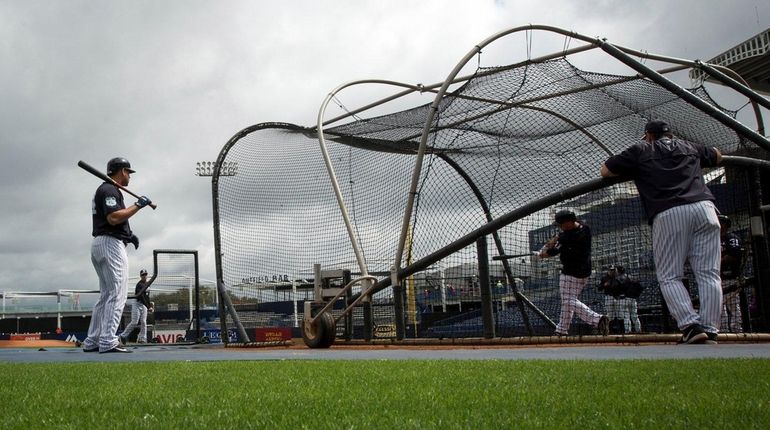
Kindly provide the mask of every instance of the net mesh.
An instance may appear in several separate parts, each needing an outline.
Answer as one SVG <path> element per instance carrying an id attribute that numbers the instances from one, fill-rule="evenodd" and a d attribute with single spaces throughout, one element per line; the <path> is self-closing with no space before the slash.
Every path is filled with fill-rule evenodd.
<path id="1" fill-rule="evenodd" d="M 579 70 L 563 58 L 545 62 L 477 70 L 475 76 L 441 101 L 432 125 L 401 267 L 423 258 L 498 217 L 555 192 L 597 177 L 600 165 L 610 154 L 618 153 L 639 139 L 646 121 L 664 118 L 678 137 L 718 148 L 726 155 L 749 146 L 735 132 L 654 83 L 637 77 L 609 75 Z M 302 318 L 302 301 L 312 299 L 312 266 L 317 262 L 325 269 L 359 269 L 313 130 L 286 124 L 260 124 L 227 144 L 224 160 L 239 163 L 238 175 L 216 177 L 214 191 L 222 277 L 231 294 L 248 299 L 252 325 L 296 325 Z M 580 298 L 597 312 L 605 313 L 605 297 L 595 287 L 604 268 L 612 264 L 621 265 L 646 288 L 637 303 L 644 331 L 666 331 L 669 325 L 654 276 L 650 231 L 633 184 L 624 182 L 535 212 L 496 231 L 499 244 L 489 239 L 489 256 L 508 256 L 490 263 L 491 285 L 497 336 L 551 333 L 559 313 L 558 259 L 537 260 L 530 256 L 554 234 L 553 213 L 569 207 L 593 230 L 593 276 Z M 394 262 L 416 153 L 430 106 L 426 105 L 388 115 L 361 119 L 325 130 L 328 150 L 368 271 L 383 279 Z M 404 280 L 408 336 L 456 337 L 481 335 L 482 315 L 476 245 L 459 250 Z M 746 180 L 741 172 L 717 170 L 705 172 L 720 211 L 733 217 L 733 228 L 748 239 Z M 375 336 L 389 337 L 394 334 L 393 292 L 387 287 L 374 297 Z M 719 108 L 703 87 L 689 91 Z M 575 320 L 572 331 L 582 333 L 592 329 Z M 355 311 L 354 326 L 362 325 L 360 312 Z"/>
<path id="2" fill-rule="evenodd" d="M 199 313 L 199 307 L 215 308 L 215 296 L 213 286 L 201 287 L 198 279 L 197 256 L 196 251 L 173 250 L 155 250 L 154 255 L 154 267 L 157 272 L 149 275 L 152 282 L 148 290 L 155 310 L 148 321 L 153 320 L 153 333 L 156 341 L 166 343 L 177 340 L 178 335 L 187 340 L 197 340 L 189 335 L 188 330 L 200 328 Z M 196 304 L 196 286 L 200 290 Z M 127 305 L 126 310 L 131 310 Z"/>

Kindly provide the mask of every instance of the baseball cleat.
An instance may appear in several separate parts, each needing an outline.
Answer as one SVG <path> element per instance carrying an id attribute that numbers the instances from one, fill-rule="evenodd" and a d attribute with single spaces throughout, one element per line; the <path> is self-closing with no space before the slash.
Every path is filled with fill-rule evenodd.
<path id="1" fill-rule="evenodd" d="M 709 338 L 706 332 L 702 329 L 700 325 L 696 324 L 692 324 L 684 329 L 682 337 L 678 343 L 683 344 L 701 344 L 706 342 Z"/>

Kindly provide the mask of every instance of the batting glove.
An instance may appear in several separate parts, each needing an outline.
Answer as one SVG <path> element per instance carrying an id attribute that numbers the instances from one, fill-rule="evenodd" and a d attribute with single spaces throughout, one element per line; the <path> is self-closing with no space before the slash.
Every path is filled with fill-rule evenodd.
<path id="1" fill-rule="evenodd" d="M 139 245 L 139 239 L 136 235 L 132 235 L 129 240 L 129 242 L 133 244 L 135 247 L 135 249 L 138 249 Z"/>
<path id="2" fill-rule="evenodd" d="M 135 204 L 137 206 L 141 209 L 142 208 L 152 203 L 150 199 L 149 198 L 145 196 L 141 196 Z"/>

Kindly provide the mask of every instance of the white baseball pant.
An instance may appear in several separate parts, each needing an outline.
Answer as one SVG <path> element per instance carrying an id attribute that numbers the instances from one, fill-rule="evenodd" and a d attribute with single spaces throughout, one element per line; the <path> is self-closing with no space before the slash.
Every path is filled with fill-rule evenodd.
<path id="1" fill-rule="evenodd" d="M 135 299 L 132 304 L 131 320 L 120 336 L 127 339 L 136 327 L 139 325 L 139 333 L 137 339 L 138 342 L 147 342 L 147 325 L 146 321 L 147 315 L 147 308 Z"/>
<path id="2" fill-rule="evenodd" d="M 561 302 L 560 319 L 556 329 L 556 333 L 568 334 L 572 319 L 574 315 L 593 326 L 597 326 L 600 319 L 601 315 L 593 311 L 578 299 L 580 293 L 588 282 L 589 278 L 577 278 L 572 276 L 561 274 L 559 279 L 559 283 Z"/>
<path id="3" fill-rule="evenodd" d="M 93 238 L 91 252 L 91 260 L 98 276 L 100 293 L 99 298 L 94 306 L 87 336 L 83 343 L 84 349 L 92 349 L 98 346 L 99 351 L 107 351 L 117 346 L 119 342 L 116 334 L 127 297 L 128 265 L 128 259 L 124 243 L 120 240 L 111 236 L 104 235 Z"/>
<path id="4" fill-rule="evenodd" d="M 721 318 L 722 327 L 728 331 L 735 333 L 742 333 L 742 316 L 740 306 L 740 295 L 738 290 L 724 295 L 723 298 L 724 305 L 722 311 L 722 320 Z"/>
<path id="5" fill-rule="evenodd" d="M 641 324 L 638 316 L 637 303 L 637 299 L 625 297 L 627 298 L 622 299 L 620 305 L 623 310 L 624 316 L 624 327 L 626 333 L 636 332 L 637 333 L 641 332 Z"/>
<path id="6" fill-rule="evenodd" d="M 652 228 L 653 250 L 658 282 L 665 301 L 680 330 L 694 324 L 701 324 L 707 332 L 717 333 L 720 326 L 722 298 L 720 272 L 720 227 L 715 207 L 711 201 L 701 201 L 695 203 L 673 207 L 656 215 Z M 698 288 L 700 307 L 699 312 L 695 311 L 689 294 L 682 282 L 684 274 L 684 262 L 689 260 Z"/>

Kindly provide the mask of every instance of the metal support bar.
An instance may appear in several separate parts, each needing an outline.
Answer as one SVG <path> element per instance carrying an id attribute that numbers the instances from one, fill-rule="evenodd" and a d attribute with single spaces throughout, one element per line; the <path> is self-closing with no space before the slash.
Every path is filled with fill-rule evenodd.
<path id="1" fill-rule="evenodd" d="M 249 343 L 250 339 L 247 334 L 240 320 L 223 283 L 221 282 L 217 282 L 217 287 L 221 300 L 220 302 L 224 304 L 225 310 L 229 313 L 235 324 L 240 338 L 244 343 Z M 228 337 L 228 333 L 223 331 L 222 336 L 223 343 Z M 226 315 L 221 315 L 219 319 L 224 320 Z"/>
<path id="2" fill-rule="evenodd" d="M 744 85 L 735 80 L 711 65 L 697 60 L 696 62 L 701 69 L 721 83 L 737 91 L 745 96 L 750 100 L 759 104 L 765 108 L 770 110 L 770 100 L 763 97 Z"/>
<path id="3" fill-rule="evenodd" d="M 507 213 L 482 226 L 438 250 L 399 270 L 399 278 L 404 278 L 427 268 L 444 258 L 464 248 L 473 244 L 478 237 L 489 234 L 538 211 L 563 201 L 600 189 L 624 182 L 629 180 L 621 177 L 595 178 L 590 180 L 548 195 Z M 746 168 L 756 167 L 765 170 L 770 170 L 770 161 L 763 160 L 747 157 L 724 155 L 722 161 L 721 166 L 738 166 Z M 369 290 L 368 294 L 374 294 L 391 285 L 390 277 L 379 281 Z"/>
<path id="4" fill-rule="evenodd" d="M 600 41 L 600 47 L 606 52 L 625 64 L 674 94 L 718 121 L 737 132 L 741 136 L 753 142 L 766 150 L 770 150 L 770 141 L 723 112 L 668 79 L 645 65 L 634 59 L 613 45 L 605 41 Z"/>
<path id="5" fill-rule="evenodd" d="M 750 195 L 749 214 L 751 221 L 751 233 L 752 237 L 751 244 L 753 252 L 753 257 L 755 284 L 755 291 L 757 295 L 761 317 L 765 331 L 770 325 L 770 290 L 768 290 L 768 282 L 770 282 L 770 255 L 768 252 L 768 247 L 763 213 L 759 210 L 763 199 L 761 184 L 761 176 L 758 169 L 751 169 L 749 172 L 749 185 Z"/>
<path id="6" fill-rule="evenodd" d="M 488 339 L 495 337 L 495 332 L 493 310 L 492 302 L 491 283 L 489 269 L 489 261 L 487 249 L 487 242 L 486 237 L 482 236 L 476 240 L 478 265 L 479 281 L 482 311 L 483 332 L 483 336 Z"/>
<path id="7" fill-rule="evenodd" d="M 366 280 L 374 282 L 378 279 L 373 276 L 367 275 L 352 280 L 346 285 L 330 300 L 327 303 L 316 315 L 310 319 L 310 324 L 315 324 L 321 314 L 331 309 L 336 301 L 355 285 Z M 335 318 L 335 323 L 337 323 L 346 313 L 351 311 L 355 305 L 359 302 L 361 296 L 366 296 L 368 291 L 364 290 L 357 301 L 356 300 L 345 309 L 342 314 Z"/>
<path id="8" fill-rule="evenodd" d="M 396 329 L 396 340 L 402 340 L 405 336 L 405 321 L 403 289 L 400 282 L 396 268 L 392 266 L 391 271 L 391 279 L 393 287 L 394 304 L 395 316 L 394 314 Z"/>

